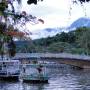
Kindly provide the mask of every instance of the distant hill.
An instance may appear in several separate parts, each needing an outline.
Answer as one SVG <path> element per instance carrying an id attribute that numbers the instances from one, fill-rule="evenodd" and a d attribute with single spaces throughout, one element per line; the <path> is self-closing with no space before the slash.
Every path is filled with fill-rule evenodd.
<path id="1" fill-rule="evenodd" d="M 84 17 L 80 18 L 73 22 L 68 29 L 72 29 L 70 30 L 75 29 L 77 29 L 75 28 L 86 26 L 86 27 L 90 27 L 90 18 L 82 18 Z"/>
<path id="2" fill-rule="evenodd" d="M 90 55 L 90 42 L 89 44 L 90 40 L 90 33 L 89 28 L 80 28 L 82 29 L 77 29 L 77 31 L 61 32 L 61 33 L 51 37 L 43 38 L 30 41 L 17 41 L 15 42 L 16 46 L 16 51 L 19 52 L 25 53 L 27 52 L 31 53 L 32 52 L 40 52 L 38 53 L 45 52 L 60 53 L 62 52 L 76 54 L 84 54 L 88 55 L 86 54 Z M 84 40 L 87 39 L 87 42 Z M 52 31 L 53 30 L 49 31 L 52 32 Z M 85 34 L 85 35 L 83 34 L 84 32 Z M 86 46 L 87 44 L 87 48 Z"/>
<path id="3" fill-rule="evenodd" d="M 37 30 L 34 32 L 33 33 L 31 36 L 32 39 L 44 38 L 49 37 L 55 36 L 57 34 L 61 32 L 63 32 L 61 31 L 65 29 L 63 28 L 44 28 L 46 29 Z"/>
<path id="4" fill-rule="evenodd" d="M 55 36 L 57 34 L 63 32 L 61 31 L 66 31 L 67 32 L 73 30 L 74 30 L 79 27 L 84 27 L 82 26 L 90 27 L 90 18 L 87 18 L 83 17 L 81 18 L 80 18 L 74 21 L 70 26 L 66 28 L 67 27 L 60 28 L 62 27 L 58 28 L 48 28 L 37 30 L 34 32 L 33 33 L 30 37 L 33 39 L 36 39 L 50 37 Z"/>
<path id="5" fill-rule="evenodd" d="M 30 45 L 30 42 L 28 41 L 14 41 L 17 47 L 21 47 L 26 45 Z"/>

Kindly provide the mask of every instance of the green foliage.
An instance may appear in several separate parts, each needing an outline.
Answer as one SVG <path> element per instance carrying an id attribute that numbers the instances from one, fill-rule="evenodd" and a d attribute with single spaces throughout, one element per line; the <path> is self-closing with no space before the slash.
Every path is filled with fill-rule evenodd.
<path id="1" fill-rule="evenodd" d="M 67 33 L 65 32 L 60 33 L 53 37 L 44 38 L 33 41 L 33 43 L 30 43 L 26 45 L 24 45 L 17 47 L 17 51 L 24 52 L 63 52 L 76 53 L 83 54 L 81 53 L 90 54 L 90 28 L 82 27 L 79 28 L 78 27 L 76 31 L 71 31 Z M 11 57 L 15 55 L 16 51 L 16 46 L 14 42 L 13 41 L 12 37 L 5 34 L 5 32 L 8 28 L 8 30 L 13 30 L 13 28 L 11 27 L 6 28 L 6 24 L 2 23 L 0 23 L 0 53 L 3 53 L 2 47 L 4 42 L 6 43 L 7 42 L 9 46 L 9 54 Z M 2 0 L 2 2 L 0 2 L 0 15 L 5 17 L 5 20 L 9 15 L 13 16 L 13 19 L 12 20 L 16 21 L 22 18 L 23 17 L 25 16 L 20 13 L 21 14 L 16 14 L 14 9 L 13 2 L 14 0 L 9 0 L 9 3 L 7 3 L 7 0 Z M 28 4 L 37 4 L 38 1 L 44 1 L 42 0 L 28 0 L 27 3 Z M 8 8 L 8 4 L 10 4 L 12 9 L 12 11 L 8 13 L 6 12 L 7 13 L 3 12 Z M 78 1 L 82 3 L 80 4 L 87 2 L 89 2 L 90 0 L 73 0 L 73 2 L 77 2 Z M 16 0 L 20 5 L 21 1 L 22 0 Z M 24 17 L 27 19 L 29 18 Z M 3 37 L 3 42 L 2 40 Z"/>
<path id="2" fill-rule="evenodd" d="M 52 44 L 47 47 L 49 48 L 47 48 L 49 52 L 67 52 L 69 47 L 70 49 L 72 47 L 69 43 L 65 42 L 58 42 L 56 43 L 52 43 Z"/>
<path id="3" fill-rule="evenodd" d="M 5 52 L 4 48 L 7 48 L 3 46 L 5 45 L 3 44 L 7 43 L 7 47 L 9 51 L 8 52 L 11 58 L 12 57 L 15 55 L 16 51 L 15 52 L 16 47 L 12 38 L 12 36 L 7 35 L 6 32 L 8 30 L 14 29 L 10 27 L 12 26 L 10 26 L 7 28 L 5 23 L 0 23 L 0 52 L 1 56 L 3 54 L 5 54 Z"/>
<path id="4" fill-rule="evenodd" d="M 16 52 L 16 46 L 13 40 L 12 41 L 12 37 L 11 40 L 8 44 L 8 50 L 9 48 L 8 52 L 10 57 L 11 57 L 15 56 Z"/>
<path id="5" fill-rule="evenodd" d="M 5 23 L 1 23 L 0 21 L 0 34 L 4 34 L 5 30 L 6 30 L 6 24 Z"/>
<path id="6" fill-rule="evenodd" d="M 29 52 L 54 52 L 52 53 L 59 52 L 57 53 L 62 52 L 72 53 L 76 54 L 74 53 L 79 54 L 90 54 L 90 28 L 84 27 L 79 27 L 81 28 L 77 28 L 75 31 L 71 31 L 67 33 L 63 32 L 60 32 L 62 33 L 56 35 L 56 36 L 44 38 L 39 39 L 35 40 L 32 41 L 32 44 L 29 44 L 27 50 Z"/>
<path id="7" fill-rule="evenodd" d="M 8 5 L 5 0 L 1 0 L 3 1 L 0 3 L 0 15 L 4 15 L 4 10 L 9 7 L 8 6 Z"/>
<path id="8" fill-rule="evenodd" d="M 86 50 L 83 48 L 78 48 L 72 47 L 74 48 L 70 48 L 69 53 L 76 54 L 84 54 L 82 55 L 86 54 Z"/>
<path id="9" fill-rule="evenodd" d="M 68 41 L 67 39 L 68 43 L 75 43 L 76 41 L 76 36 L 74 32 L 72 31 L 70 32 L 68 32 Z"/>
<path id="10" fill-rule="evenodd" d="M 77 37 L 77 42 L 79 46 L 86 49 L 87 53 L 88 54 L 90 50 L 90 28 L 84 27 L 80 28 L 79 27 L 76 31 Z"/>

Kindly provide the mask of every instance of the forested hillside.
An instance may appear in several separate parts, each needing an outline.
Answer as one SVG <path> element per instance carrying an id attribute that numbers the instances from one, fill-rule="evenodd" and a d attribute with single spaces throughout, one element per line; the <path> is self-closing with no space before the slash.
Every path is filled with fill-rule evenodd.
<path id="1" fill-rule="evenodd" d="M 60 32 L 62 33 L 56 35 L 56 36 L 45 38 L 43 38 L 31 41 L 16 42 L 17 46 L 17 52 L 48 52 L 57 53 L 64 52 L 68 53 L 81 54 L 90 54 L 90 28 L 84 27 L 79 27 L 81 28 L 77 28 L 76 30 L 68 32 L 69 33 L 64 32 Z"/>

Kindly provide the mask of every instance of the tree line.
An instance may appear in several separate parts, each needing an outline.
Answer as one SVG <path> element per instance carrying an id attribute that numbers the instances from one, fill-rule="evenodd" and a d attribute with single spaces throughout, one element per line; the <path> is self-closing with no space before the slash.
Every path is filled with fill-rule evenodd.
<path id="1" fill-rule="evenodd" d="M 28 40 L 26 44 L 24 41 L 22 45 L 18 44 L 17 47 L 17 52 L 31 52 L 29 53 L 34 52 L 46 52 L 59 53 L 64 52 L 68 53 L 83 54 L 89 55 L 90 53 L 90 28 L 88 27 L 80 27 L 75 30 L 67 32 L 62 32 L 52 37 L 43 38 L 30 41 L 28 43 Z"/>

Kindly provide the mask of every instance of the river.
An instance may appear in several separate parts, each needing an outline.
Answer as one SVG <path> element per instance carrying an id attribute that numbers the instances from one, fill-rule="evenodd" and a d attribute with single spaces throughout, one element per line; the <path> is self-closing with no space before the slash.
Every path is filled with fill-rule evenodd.
<path id="1" fill-rule="evenodd" d="M 90 90 L 90 70 L 86 69 L 79 70 L 75 69 L 71 69 L 70 67 L 61 68 L 57 68 L 53 67 L 55 68 L 48 68 L 49 73 L 50 77 L 49 82 L 48 84 L 32 84 L 28 83 L 16 82 L 10 82 L 0 81 L 0 90 Z"/>

